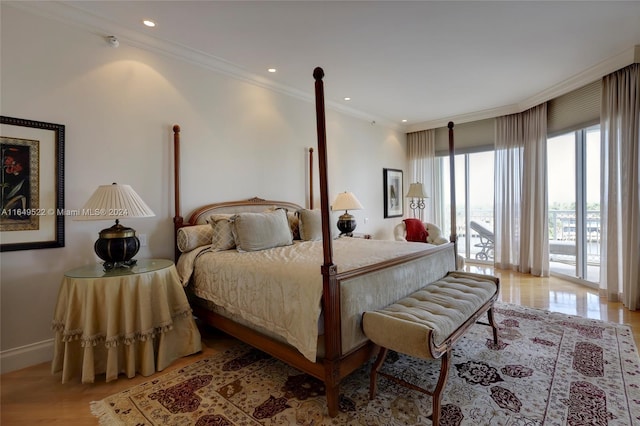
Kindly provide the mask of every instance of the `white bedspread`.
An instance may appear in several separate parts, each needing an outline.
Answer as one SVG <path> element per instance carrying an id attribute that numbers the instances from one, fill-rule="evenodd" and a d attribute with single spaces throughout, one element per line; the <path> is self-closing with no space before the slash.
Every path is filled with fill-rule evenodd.
<path id="1" fill-rule="evenodd" d="M 209 300 L 248 321 L 276 333 L 297 349 L 309 360 L 316 361 L 318 322 L 321 311 L 322 285 L 321 265 L 323 261 L 322 241 L 301 242 L 297 241 L 294 245 L 259 251 L 239 253 L 235 250 L 217 252 L 205 251 L 193 259 L 194 295 Z M 393 241 L 369 240 L 354 238 L 339 238 L 333 242 L 333 258 L 339 272 L 350 270 L 414 252 L 425 250 L 430 245 Z"/>

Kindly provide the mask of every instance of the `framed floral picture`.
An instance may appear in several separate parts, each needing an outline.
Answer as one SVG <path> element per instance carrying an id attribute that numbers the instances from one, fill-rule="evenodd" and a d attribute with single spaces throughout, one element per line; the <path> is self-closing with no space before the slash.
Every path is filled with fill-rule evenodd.
<path id="1" fill-rule="evenodd" d="M 0 116 L 0 143 L 2 171 L 0 177 L 0 251 L 26 250 L 30 249 L 64 247 L 64 145 L 65 129 L 64 125 Z"/>
<path id="2" fill-rule="evenodd" d="M 402 170 L 397 169 L 383 168 L 383 175 L 384 201 L 384 218 L 399 217 L 403 215 L 403 174 Z"/>

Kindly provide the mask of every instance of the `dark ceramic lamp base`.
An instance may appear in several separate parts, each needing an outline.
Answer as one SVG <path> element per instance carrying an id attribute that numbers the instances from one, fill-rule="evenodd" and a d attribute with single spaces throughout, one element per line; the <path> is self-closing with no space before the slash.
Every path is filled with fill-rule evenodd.
<path id="1" fill-rule="evenodd" d="M 356 229 L 356 223 L 355 219 L 351 214 L 345 213 L 339 217 L 337 224 L 338 229 L 341 231 L 341 235 L 352 236 L 353 231 Z"/>
<path id="2" fill-rule="evenodd" d="M 94 245 L 94 249 L 97 256 L 104 261 L 103 266 L 106 271 L 116 268 L 124 268 L 133 266 L 137 263 L 133 258 L 138 252 L 141 244 L 135 234 L 135 230 L 122 226 L 116 219 L 116 224 L 110 228 L 100 231 L 99 238 Z"/>

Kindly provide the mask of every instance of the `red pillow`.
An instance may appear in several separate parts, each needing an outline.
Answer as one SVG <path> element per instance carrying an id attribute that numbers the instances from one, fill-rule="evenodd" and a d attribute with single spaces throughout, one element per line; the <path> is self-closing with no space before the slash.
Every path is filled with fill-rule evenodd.
<path id="1" fill-rule="evenodd" d="M 406 219 L 404 220 L 406 228 L 406 240 L 416 242 L 422 242 L 426 243 L 428 234 L 424 225 L 419 219 Z"/>

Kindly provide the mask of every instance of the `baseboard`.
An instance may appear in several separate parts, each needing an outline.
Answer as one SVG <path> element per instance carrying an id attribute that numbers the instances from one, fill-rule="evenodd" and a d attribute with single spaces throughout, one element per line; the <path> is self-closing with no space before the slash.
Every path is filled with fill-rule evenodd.
<path id="1" fill-rule="evenodd" d="M 54 348 L 54 339 L 50 339 L 43 341 L 19 347 L 0 352 L 0 374 L 6 373 L 42 363 L 51 361 Z"/>

